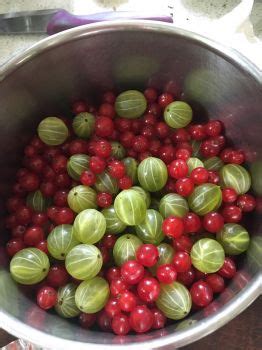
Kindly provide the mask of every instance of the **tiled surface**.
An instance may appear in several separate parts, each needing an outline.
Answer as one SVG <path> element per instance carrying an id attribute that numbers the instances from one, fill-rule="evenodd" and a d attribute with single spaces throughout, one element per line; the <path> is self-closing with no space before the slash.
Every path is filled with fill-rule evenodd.
<path id="1" fill-rule="evenodd" d="M 129 10 L 146 11 L 162 13 L 173 11 L 174 15 L 174 23 L 179 27 L 191 30 L 213 38 L 237 49 L 262 68 L 262 0 L 256 0 L 168 0 L 155 1 L 149 0 L 43 0 L 39 1 L 27 0 L 5 0 L 0 2 L 0 13 L 41 9 L 56 8 L 63 8 L 75 14 L 84 14 L 112 10 Z M 0 35 L 0 64 L 4 63 L 11 57 L 23 50 L 44 37 L 41 35 Z"/>

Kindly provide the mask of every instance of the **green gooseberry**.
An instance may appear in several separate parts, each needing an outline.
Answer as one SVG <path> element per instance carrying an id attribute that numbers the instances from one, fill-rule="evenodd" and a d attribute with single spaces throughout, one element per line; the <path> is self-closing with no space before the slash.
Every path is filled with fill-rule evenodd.
<path id="1" fill-rule="evenodd" d="M 72 125 L 74 132 L 77 136 L 81 138 L 88 139 L 92 134 L 95 128 L 95 117 L 91 113 L 85 112 L 80 112 L 73 120 Z"/>
<path id="2" fill-rule="evenodd" d="M 118 116 L 129 119 L 133 119 L 138 118 L 143 115 L 145 111 L 147 106 L 147 102 L 144 95 L 139 91 L 135 90 L 129 90 L 121 93 L 117 96 L 115 103 L 115 109 Z"/>
<path id="3" fill-rule="evenodd" d="M 188 204 L 185 198 L 177 194 L 173 193 L 169 193 L 162 197 L 160 201 L 159 206 L 159 210 L 161 214 L 164 218 L 166 218 L 170 216 L 176 216 L 181 218 L 185 216 L 188 213 L 189 209 Z"/>
<path id="4" fill-rule="evenodd" d="M 132 234 L 125 234 L 118 238 L 114 246 L 113 250 L 113 254 L 114 260 L 117 266 L 121 266 L 125 261 L 132 260 L 136 259 L 136 252 L 137 250 L 143 243 L 138 237 Z"/>
<path id="5" fill-rule="evenodd" d="M 64 286 L 63 286 L 58 289 L 57 300 L 55 307 L 56 312 L 61 316 L 65 318 L 72 318 L 78 316 L 80 313 L 80 311 L 76 305 L 75 300 L 75 294 L 77 286 L 73 283 L 69 283 Z"/>
<path id="6" fill-rule="evenodd" d="M 216 237 L 223 247 L 226 253 L 227 254 L 232 255 L 236 255 L 240 254 L 244 252 L 248 249 L 250 242 L 250 237 L 246 229 L 242 226 L 238 224 L 232 223 L 228 223 L 224 225 L 224 227 L 217 233 Z"/>
<path id="7" fill-rule="evenodd" d="M 84 154 L 73 154 L 69 159 L 67 163 L 67 171 L 70 177 L 77 181 L 79 180 L 81 175 L 83 171 L 87 170 L 89 166 L 89 162 L 90 158 L 88 155 Z"/>
<path id="8" fill-rule="evenodd" d="M 101 212 L 103 215 L 106 221 L 106 231 L 111 233 L 112 234 L 117 234 L 123 232 L 126 228 L 126 224 L 121 221 L 117 215 L 115 211 L 114 206 L 110 206 L 110 207 L 103 209 Z"/>
<path id="9" fill-rule="evenodd" d="M 243 194 L 247 192 L 250 188 L 251 184 L 251 178 L 249 173 L 243 166 L 236 164 L 225 164 L 220 171 L 220 176 L 222 187 L 227 187 L 232 188 L 239 194 Z"/>
<path id="10" fill-rule="evenodd" d="M 168 174 L 166 165 L 165 164 L 161 159 L 153 157 L 148 157 L 141 162 L 138 167 L 138 179 L 140 184 L 143 188 L 144 189 L 151 192 L 155 192 L 160 190 L 164 187 L 166 183 L 168 178 Z"/>
<path id="11" fill-rule="evenodd" d="M 69 207 L 75 212 L 78 213 L 86 209 L 96 209 L 97 207 L 96 195 L 96 191 L 90 187 L 82 185 L 79 185 L 74 187 L 69 191 L 68 196 L 67 198 Z"/>
<path id="12" fill-rule="evenodd" d="M 186 126 L 191 122 L 193 114 L 192 109 L 189 104 L 183 101 L 174 101 L 167 105 L 164 111 L 164 119 L 167 124 L 172 128 L 182 128 Z"/>
<path id="13" fill-rule="evenodd" d="M 189 196 L 188 201 L 189 206 L 192 211 L 201 216 L 202 216 L 212 211 L 213 211 L 217 210 L 220 206 L 222 201 L 222 193 L 220 187 L 216 185 L 210 183 L 206 183 L 198 186 L 194 189 L 193 193 Z"/>
<path id="14" fill-rule="evenodd" d="M 54 117 L 48 117 L 44 119 L 43 119 L 38 126 L 38 130 L 37 128 L 39 138 L 46 144 L 52 146 L 60 145 L 60 144 L 64 143 L 67 138 L 69 134 L 69 133 L 68 129 L 66 125 L 60 118 Z"/>
<path id="15" fill-rule="evenodd" d="M 153 209 L 148 209 L 146 212 L 146 216 L 144 221 L 139 225 L 135 226 L 136 233 L 139 238 L 144 242 L 142 243 L 149 243 L 157 245 L 164 239 L 164 235 L 162 231 L 162 227 L 163 219 L 160 213 L 157 211 Z"/>

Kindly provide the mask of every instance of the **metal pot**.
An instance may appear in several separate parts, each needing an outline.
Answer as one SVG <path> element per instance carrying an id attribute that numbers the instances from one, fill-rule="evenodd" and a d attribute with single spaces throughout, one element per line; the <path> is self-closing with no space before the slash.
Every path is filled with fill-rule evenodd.
<path id="1" fill-rule="evenodd" d="M 246 151 L 249 160 L 253 162 L 254 190 L 258 195 L 262 195 L 261 172 L 262 125 L 261 120 L 262 101 L 261 74 L 258 69 L 238 53 L 228 48 L 192 33 L 176 29 L 171 25 L 145 21 L 119 21 L 80 27 L 59 34 L 42 41 L 12 60 L 0 69 L 0 137 L 2 145 L 0 152 L 1 171 L 0 176 L 1 202 L 8 193 L 22 153 L 23 147 L 41 118 L 48 115 L 68 113 L 67 107 L 76 99 L 88 97 L 95 100 L 97 95 L 106 89 L 119 88 L 142 88 L 149 84 L 161 89 L 168 83 L 170 89 L 180 86 L 184 92 L 184 97 L 193 107 L 195 116 L 202 120 L 206 118 L 218 118 L 224 121 L 228 136 L 232 143 Z M 82 330 L 75 324 L 38 309 L 25 292 L 14 284 L 9 275 L 8 264 L 1 253 L 0 288 L 0 326 L 12 334 L 44 347 L 60 349 L 99 349 L 116 348 L 172 349 L 192 342 L 218 329 L 246 308 L 261 292 L 262 239 L 261 235 L 262 223 L 259 215 L 260 205 L 255 213 L 249 216 L 248 227 L 252 236 L 252 242 L 247 254 L 243 256 L 238 273 L 218 299 L 205 309 L 189 316 L 186 320 L 171 325 L 162 330 L 143 335 L 131 335 L 117 338 L 113 334 Z"/>

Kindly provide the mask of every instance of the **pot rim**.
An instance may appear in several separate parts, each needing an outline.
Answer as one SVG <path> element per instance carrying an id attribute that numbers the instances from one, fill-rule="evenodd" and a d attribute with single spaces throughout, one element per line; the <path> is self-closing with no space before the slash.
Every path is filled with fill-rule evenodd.
<path id="1" fill-rule="evenodd" d="M 235 317 L 245 309 L 261 294 L 262 286 L 262 273 L 257 273 L 244 289 L 239 292 L 232 300 L 221 308 L 219 312 L 200 321 L 185 330 L 181 330 L 169 335 L 155 339 L 121 345 L 117 345 L 86 343 L 60 338 L 43 332 L 25 324 L 21 321 L 9 315 L 4 311 L 0 309 L 0 324 L 2 328 L 16 336 L 22 338 L 46 348 L 65 349 L 71 349 L 76 345 L 78 350 L 94 349 L 123 348 L 137 348 L 138 344 L 146 349 L 159 348 L 175 343 L 176 347 L 180 347 L 199 339 L 218 329 Z M 193 43 L 196 42 L 202 46 L 207 48 L 213 52 L 236 65 L 251 76 L 258 84 L 262 85 L 262 74 L 258 67 L 242 55 L 242 54 L 231 48 L 195 33 L 177 28 L 172 24 L 165 24 L 153 21 L 138 20 L 124 21 L 113 21 L 82 26 L 65 31 L 44 39 L 40 41 L 16 56 L 0 67 L 0 83 L 10 74 L 23 65 L 38 55 L 48 50 L 65 43 L 105 32 L 126 31 L 140 31 L 159 32 L 169 35 L 174 35 L 186 38 Z"/>

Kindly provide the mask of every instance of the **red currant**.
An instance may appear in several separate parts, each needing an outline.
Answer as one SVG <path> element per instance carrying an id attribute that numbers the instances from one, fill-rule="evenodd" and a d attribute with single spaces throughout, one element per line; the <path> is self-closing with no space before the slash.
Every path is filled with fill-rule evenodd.
<path id="1" fill-rule="evenodd" d="M 116 278 L 111 281 L 110 288 L 111 294 L 114 296 L 116 296 L 120 294 L 124 291 L 128 289 L 128 286 L 126 282 L 121 278 Z"/>
<path id="2" fill-rule="evenodd" d="M 80 139 L 75 139 L 71 141 L 69 145 L 69 149 L 68 150 L 70 155 L 78 154 L 82 154 L 87 152 L 87 149 L 88 145 L 87 141 Z"/>
<path id="3" fill-rule="evenodd" d="M 99 174 L 101 173 L 105 170 L 106 166 L 106 161 L 102 158 L 96 156 L 92 156 L 89 161 L 89 170 L 95 174 Z"/>
<path id="4" fill-rule="evenodd" d="M 225 222 L 228 223 L 238 223 L 242 218 L 242 212 L 241 208 L 238 207 L 234 205 L 228 205 L 223 208 L 221 213 L 224 218 Z"/>
<path id="5" fill-rule="evenodd" d="M 105 312 L 111 317 L 113 317 L 121 312 L 120 305 L 119 307 L 119 302 L 117 298 L 110 298 L 105 306 Z"/>
<path id="6" fill-rule="evenodd" d="M 95 132 L 97 136 L 102 137 L 109 137 L 113 132 L 114 128 L 114 124 L 111 118 L 106 116 L 101 116 L 96 118 L 95 127 Z M 111 105 L 110 106 L 111 108 Z"/>
<path id="7" fill-rule="evenodd" d="M 213 297 L 213 292 L 211 288 L 207 283 L 202 280 L 200 280 L 196 282 L 191 286 L 190 292 L 192 299 L 193 303 L 198 306 L 200 307 L 204 307 L 208 305 L 212 301 Z"/>
<path id="8" fill-rule="evenodd" d="M 160 293 L 160 287 L 159 283 L 155 278 L 151 277 L 144 277 L 139 283 L 137 287 L 137 290 L 139 298 L 143 301 L 147 302 L 151 302 L 156 301 Z"/>
<path id="9" fill-rule="evenodd" d="M 102 245 L 106 247 L 107 249 L 111 249 L 113 248 L 116 241 L 116 236 L 112 234 L 105 234 L 103 237 L 102 241 Z"/>
<path id="10" fill-rule="evenodd" d="M 126 312 L 130 312 L 134 309 L 137 304 L 137 299 L 134 293 L 133 293 L 129 291 L 125 291 L 123 292 L 122 292 L 119 298 L 119 305 L 122 311 Z"/>
<path id="11" fill-rule="evenodd" d="M 108 171 L 110 175 L 114 178 L 118 179 L 122 178 L 125 174 L 125 167 L 124 163 L 118 160 L 114 160 L 114 161 L 109 162 L 108 167 Z"/>
<path id="12" fill-rule="evenodd" d="M 112 327 L 111 326 L 111 319 L 103 309 L 97 316 L 97 321 L 98 325 L 101 330 L 106 332 L 111 331 Z"/>
<path id="13" fill-rule="evenodd" d="M 205 131 L 208 136 L 213 136 L 211 137 L 218 136 L 222 131 L 223 127 L 221 121 L 217 120 L 210 120 L 205 126 Z"/>
<path id="14" fill-rule="evenodd" d="M 208 180 L 209 174 L 207 170 L 203 167 L 198 167 L 193 169 L 190 175 L 190 178 L 193 180 L 194 184 L 199 185 L 207 182 Z"/>
<path id="15" fill-rule="evenodd" d="M 196 125 L 191 125 L 188 127 L 188 131 L 192 139 L 195 140 L 200 141 L 206 138 L 206 129 L 204 125 L 198 124 L 194 124 Z"/>
<path id="16" fill-rule="evenodd" d="M 112 195 L 110 193 L 102 192 L 100 193 L 98 193 L 96 198 L 98 206 L 102 208 L 106 208 L 108 207 L 112 204 L 113 200 Z"/>
<path id="17" fill-rule="evenodd" d="M 217 184 L 215 185 L 219 184 L 220 180 L 219 175 L 217 171 L 208 171 L 209 175 L 208 180 L 209 183 Z"/>
<path id="18" fill-rule="evenodd" d="M 174 255 L 173 262 L 175 268 L 177 272 L 182 273 L 180 272 L 185 272 L 190 269 L 191 265 L 191 260 L 190 256 L 187 252 L 183 252 L 181 251 L 179 252 L 178 252 Z"/>
<path id="19" fill-rule="evenodd" d="M 156 136 L 160 139 L 164 139 L 168 137 L 170 130 L 167 124 L 163 122 L 158 122 L 155 126 Z"/>
<path id="20" fill-rule="evenodd" d="M 113 280 L 117 279 L 120 279 L 121 275 L 120 268 L 116 267 L 112 267 L 107 270 L 106 277 L 110 284 Z"/>
<path id="21" fill-rule="evenodd" d="M 256 206 L 256 201 L 254 197 L 252 195 L 248 194 L 242 194 L 244 195 L 240 195 L 237 200 L 237 206 L 244 212 L 250 212 L 254 210 Z"/>
<path id="22" fill-rule="evenodd" d="M 53 202 L 55 206 L 62 207 L 66 206 L 67 204 L 68 191 L 66 190 L 58 190 L 54 195 Z"/>
<path id="23" fill-rule="evenodd" d="M 195 278 L 195 271 L 191 266 L 191 268 L 184 272 L 180 273 L 177 274 L 177 280 L 186 286 L 189 286 L 194 282 Z"/>
<path id="24" fill-rule="evenodd" d="M 169 164 L 168 169 L 169 176 L 170 176 L 173 178 L 178 179 L 186 177 L 188 173 L 188 167 L 187 162 L 181 159 L 176 159 Z"/>
<path id="25" fill-rule="evenodd" d="M 32 218 L 33 213 L 32 209 L 25 206 L 21 206 L 17 211 L 15 215 L 15 216 L 17 223 L 18 224 L 22 225 L 26 225 L 30 223 Z"/>
<path id="26" fill-rule="evenodd" d="M 160 265 L 157 269 L 156 275 L 159 281 L 159 282 L 167 284 L 169 284 L 175 281 L 177 277 L 177 272 L 175 268 L 172 264 L 162 264 L 164 265 Z"/>
<path id="27" fill-rule="evenodd" d="M 44 232 L 41 226 L 32 226 L 27 229 L 24 235 L 24 243 L 28 246 L 35 246 L 41 241 L 44 239 Z"/>
<path id="28" fill-rule="evenodd" d="M 181 143 L 186 142 L 190 140 L 190 136 L 186 129 L 182 128 L 175 130 L 171 135 L 172 141 L 176 143 Z"/>
<path id="29" fill-rule="evenodd" d="M 158 154 L 159 158 L 165 162 L 167 164 L 171 163 L 174 160 L 175 156 L 175 148 L 171 145 L 164 145 L 159 149 Z"/>
<path id="30" fill-rule="evenodd" d="M 163 109 L 169 104 L 172 102 L 173 102 L 174 98 L 173 95 L 167 92 L 163 93 L 158 97 L 158 102 L 159 106 Z"/>
<path id="31" fill-rule="evenodd" d="M 222 229 L 224 224 L 224 219 L 222 215 L 216 212 L 210 212 L 206 214 L 203 219 L 203 226 L 207 231 L 212 233 L 216 233 Z"/>
<path id="32" fill-rule="evenodd" d="M 133 186 L 132 179 L 128 176 L 124 176 L 118 180 L 118 184 L 119 188 L 123 190 L 128 189 Z"/>
<path id="33" fill-rule="evenodd" d="M 228 203 L 232 203 L 236 201 L 237 197 L 237 192 L 232 188 L 224 188 L 222 191 L 222 196 L 223 202 Z"/>
<path id="34" fill-rule="evenodd" d="M 94 148 L 95 152 L 98 157 L 107 158 L 110 156 L 112 148 L 111 144 L 108 141 L 104 140 L 99 140 L 101 141 L 97 141 Z"/>
<path id="35" fill-rule="evenodd" d="M 161 107 L 156 103 L 153 103 L 149 104 L 147 108 L 146 113 L 151 114 L 158 118 L 159 117 L 160 117 L 162 110 L 161 112 Z"/>
<path id="36" fill-rule="evenodd" d="M 38 189 L 39 187 L 39 179 L 37 175 L 33 173 L 27 173 L 26 175 L 22 176 L 19 180 L 19 182 L 23 189 L 28 192 L 34 191 Z"/>
<path id="37" fill-rule="evenodd" d="M 98 110 L 98 114 L 113 119 L 115 115 L 115 110 L 113 105 L 112 107 L 112 103 L 108 102 L 110 103 L 105 103 L 101 104 Z M 111 95 L 111 101 L 113 100 Z M 104 126 L 106 126 L 105 124 Z"/>
<path id="38" fill-rule="evenodd" d="M 114 93 L 115 92 L 109 91 L 108 91 L 104 93 L 102 97 L 103 102 L 105 103 L 114 104 L 116 97 Z"/>
<path id="39" fill-rule="evenodd" d="M 154 266 L 157 262 L 159 257 L 159 253 L 157 248 L 155 245 L 151 244 L 144 244 L 140 246 L 136 252 L 136 258 L 138 262 L 144 266 L 149 267 L 150 267 Z"/>
<path id="40" fill-rule="evenodd" d="M 152 329 L 159 329 L 164 328 L 166 321 L 166 317 L 163 313 L 163 312 L 156 308 L 152 308 L 151 311 L 153 315 L 153 320 Z"/>
<path id="41" fill-rule="evenodd" d="M 10 197 L 7 201 L 6 205 L 7 209 L 10 213 L 16 212 L 18 209 L 19 208 L 24 205 L 24 200 L 18 197 L 14 196 L 12 197 Z"/>
<path id="42" fill-rule="evenodd" d="M 128 316 L 122 313 L 115 315 L 112 320 L 112 329 L 115 334 L 120 335 L 125 335 L 129 333 L 130 329 L 129 319 Z"/>
<path id="43" fill-rule="evenodd" d="M 83 171 L 80 177 L 80 180 L 83 185 L 88 186 L 92 186 L 94 185 L 96 181 L 96 177 L 94 173 L 90 170 L 87 170 Z"/>
<path id="44" fill-rule="evenodd" d="M 173 238 L 177 238 L 181 236 L 183 234 L 184 230 L 184 224 L 182 219 L 178 217 L 172 216 L 170 216 L 163 221 L 162 228 L 163 233 L 168 236 Z"/>
<path id="45" fill-rule="evenodd" d="M 232 258 L 226 257 L 223 265 L 218 272 L 218 274 L 225 278 L 230 279 L 234 277 L 236 273 L 236 265 Z"/>
<path id="46" fill-rule="evenodd" d="M 74 213 L 70 208 L 66 207 L 60 207 L 62 208 L 57 208 L 56 216 L 53 219 L 53 220 L 57 225 L 68 224 L 72 224 L 74 220 Z"/>
<path id="47" fill-rule="evenodd" d="M 131 327 L 134 331 L 138 333 L 142 333 L 146 332 L 152 327 L 154 319 L 153 314 L 145 305 L 139 305 L 134 308 L 134 309 L 130 314 L 129 320 L 130 322 Z"/>
<path id="48" fill-rule="evenodd" d="M 177 159 L 181 159 L 185 161 L 189 159 L 191 155 L 191 153 L 188 149 L 178 148 L 176 151 L 175 155 Z"/>
<path id="49" fill-rule="evenodd" d="M 148 102 L 154 102 L 156 101 L 158 94 L 157 96 L 157 92 L 154 88 L 150 88 L 150 87 L 144 90 L 144 95 Z"/>
<path id="50" fill-rule="evenodd" d="M 59 156 L 55 156 L 52 160 L 52 168 L 56 174 L 64 173 L 67 169 L 67 165 L 68 159 L 63 155 L 57 155 Z"/>
<path id="51" fill-rule="evenodd" d="M 124 147 L 128 148 L 132 147 L 134 140 L 135 136 L 133 132 L 129 131 L 127 131 L 120 134 L 120 138 L 119 138 L 121 143 Z"/>
<path id="52" fill-rule="evenodd" d="M 54 264 L 56 265 L 51 266 L 48 273 L 47 278 L 47 282 L 51 287 L 58 288 L 63 286 L 67 284 L 69 280 L 69 275 L 67 271 L 64 266 L 58 264 Z"/>
<path id="53" fill-rule="evenodd" d="M 127 284 L 132 284 L 130 285 L 136 284 L 143 278 L 144 274 L 144 269 L 143 265 L 138 262 L 134 260 L 130 260 L 126 262 L 121 266 L 121 275 L 123 279 Z"/>
<path id="54" fill-rule="evenodd" d="M 25 246 L 23 240 L 20 238 L 16 238 L 9 240 L 6 245 L 6 249 L 7 253 L 10 257 L 14 256 L 17 252 L 25 248 Z"/>
<path id="55" fill-rule="evenodd" d="M 220 293 L 224 290 L 225 286 L 224 279 L 219 275 L 214 273 L 207 276 L 205 281 L 211 288 L 214 294 L 215 293 Z"/>
<path id="56" fill-rule="evenodd" d="M 176 251 L 184 251 L 188 253 L 190 253 L 191 249 L 193 245 L 193 243 L 189 236 L 185 235 L 183 235 L 178 238 L 173 240 L 173 245 Z M 185 221 L 184 224 L 185 226 Z"/>
<path id="57" fill-rule="evenodd" d="M 187 197 L 193 192 L 194 188 L 194 183 L 192 180 L 192 179 L 184 177 L 177 180 L 175 184 L 175 189 L 178 194 L 182 196 Z"/>
<path id="58" fill-rule="evenodd" d="M 45 310 L 52 308 L 56 303 L 57 299 L 57 293 L 55 289 L 51 287 L 47 286 L 44 286 L 38 291 L 37 296 L 37 303 L 39 306 L 40 307 Z"/>
<path id="59" fill-rule="evenodd" d="M 141 153 L 147 151 L 149 146 L 149 142 L 147 138 L 145 136 L 139 135 L 137 136 L 134 137 L 134 138 L 132 147 L 135 152 Z"/>
<path id="60" fill-rule="evenodd" d="M 72 107 L 72 111 L 74 114 L 78 114 L 84 112 L 88 111 L 87 110 L 87 104 L 83 101 L 77 101 L 73 103 Z"/>

